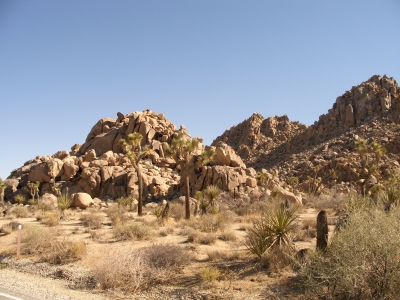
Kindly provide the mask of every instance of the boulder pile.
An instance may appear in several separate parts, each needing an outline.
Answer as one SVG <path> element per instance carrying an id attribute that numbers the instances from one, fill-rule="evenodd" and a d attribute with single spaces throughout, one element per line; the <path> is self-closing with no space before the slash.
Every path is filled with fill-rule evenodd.
<path id="1" fill-rule="evenodd" d="M 380 165 L 380 176 L 386 178 L 395 172 L 400 170 L 399 166 L 400 158 L 400 92 L 397 82 L 392 78 L 375 75 L 365 82 L 353 87 L 337 98 L 331 109 L 312 125 L 308 127 L 297 122 L 290 122 L 286 116 L 265 119 L 260 115 L 256 113 L 248 119 L 216 138 L 212 145 L 216 144 L 221 141 L 231 146 L 242 158 L 246 165 L 259 170 L 265 167 L 270 173 L 276 172 L 281 180 L 286 181 L 292 177 L 297 177 L 302 184 L 303 190 L 308 190 L 310 177 L 322 179 L 327 186 L 339 185 L 339 188 L 348 191 L 353 187 L 357 187 L 356 182 L 361 179 L 362 170 L 359 156 L 355 148 L 355 142 L 363 138 L 370 144 L 373 140 L 384 146 L 386 153 L 382 158 Z M 335 171 L 335 176 L 327 176 L 331 169 Z"/>
<path id="2" fill-rule="evenodd" d="M 137 132 L 143 136 L 142 143 L 150 148 L 148 154 L 141 162 L 141 166 L 145 192 L 145 198 L 153 200 L 177 197 L 183 193 L 183 184 L 181 180 L 181 172 L 176 162 L 165 155 L 164 150 L 180 132 L 184 134 L 185 138 L 190 139 L 190 134 L 183 125 L 178 130 L 164 115 L 148 110 L 126 114 L 118 113 L 116 118 L 103 118 L 94 125 L 83 144 L 76 144 L 71 147 L 71 151 L 62 150 L 50 156 L 39 156 L 27 162 L 21 167 L 13 171 L 6 181 L 9 187 L 5 190 L 5 200 L 13 202 L 16 195 L 23 194 L 29 198 L 29 192 L 27 188 L 28 182 L 40 182 L 40 196 L 56 195 L 56 190 L 73 195 L 75 206 L 85 206 L 77 200 L 79 195 L 83 200 L 82 192 L 93 198 L 108 199 L 115 199 L 132 195 L 137 197 L 138 185 L 138 178 L 136 172 L 121 147 L 119 141 L 127 138 L 129 134 Z M 256 172 L 248 169 L 241 159 L 229 145 L 220 142 L 218 145 L 206 148 L 215 150 L 215 156 L 209 164 L 199 169 L 193 169 L 190 178 L 192 194 L 198 190 L 202 190 L 210 184 L 215 184 L 223 190 L 231 193 L 250 192 L 258 189 L 255 178 Z M 198 153 L 202 151 L 205 147 L 199 142 Z"/>

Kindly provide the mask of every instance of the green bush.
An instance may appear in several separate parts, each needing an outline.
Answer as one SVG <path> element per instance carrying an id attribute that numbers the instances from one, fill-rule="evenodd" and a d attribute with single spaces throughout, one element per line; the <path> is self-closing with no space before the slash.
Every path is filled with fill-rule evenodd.
<path id="1" fill-rule="evenodd" d="M 388 213 L 376 208 L 353 211 L 346 223 L 337 234 L 333 237 L 332 242 L 325 252 L 315 252 L 310 254 L 300 272 L 303 278 L 302 283 L 309 297 L 317 299 L 397 299 L 400 292 L 400 214 L 398 209 Z"/>

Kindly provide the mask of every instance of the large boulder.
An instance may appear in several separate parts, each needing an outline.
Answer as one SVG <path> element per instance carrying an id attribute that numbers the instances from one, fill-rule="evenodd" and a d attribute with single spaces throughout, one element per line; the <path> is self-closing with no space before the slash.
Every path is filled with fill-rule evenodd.
<path id="1" fill-rule="evenodd" d="M 302 199 L 301 195 L 299 195 L 297 196 L 281 187 L 278 187 L 277 190 L 278 190 L 277 199 L 285 201 L 287 201 L 292 204 L 301 205 L 302 205 Z"/>
<path id="2" fill-rule="evenodd" d="M 224 166 L 239 167 L 246 168 L 246 167 L 242 160 L 235 152 L 230 146 L 222 142 L 220 142 L 214 147 L 215 154 L 211 162 L 212 165 L 219 165 Z"/>
<path id="3" fill-rule="evenodd" d="M 72 195 L 72 205 L 70 206 L 77 208 L 85 209 L 92 205 L 94 205 L 94 202 L 92 198 L 89 194 L 79 192 L 81 193 L 76 193 Z"/>

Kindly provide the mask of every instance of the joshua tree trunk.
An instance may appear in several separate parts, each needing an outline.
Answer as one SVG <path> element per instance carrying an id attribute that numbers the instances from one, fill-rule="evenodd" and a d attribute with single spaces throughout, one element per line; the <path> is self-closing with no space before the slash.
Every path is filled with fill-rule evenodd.
<path id="1" fill-rule="evenodd" d="M 322 211 L 320 211 L 317 217 L 317 234 L 316 249 L 319 250 L 325 251 L 327 247 L 328 243 L 328 225 L 326 213 L 323 209 Z"/>
<path id="2" fill-rule="evenodd" d="M 188 170 L 186 170 L 187 172 L 185 178 L 185 217 L 186 219 L 190 219 L 190 190 L 189 177 Z"/>
<path id="3" fill-rule="evenodd" d="M 139 162 L 137 162 L 136 165 L 137 174 L 138 178 L 138 216 L 142 216 L 143 214 L 142 208 L 143 202 L 143 184 L 141 170 Z"/>

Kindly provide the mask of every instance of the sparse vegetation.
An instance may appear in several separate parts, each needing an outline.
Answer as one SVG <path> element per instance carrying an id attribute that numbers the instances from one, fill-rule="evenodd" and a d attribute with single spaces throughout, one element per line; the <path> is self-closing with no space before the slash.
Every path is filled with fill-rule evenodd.
<path id="1" fill-rule="evenodd" d="M 78 259 L 86 253 L 86 245 L 81 241 L 71 241 L 65 238 L 60 238 L 59 231 L 51 228 L 43 228 L 35 226 L 25 226 L 22 237 L 22 240 L 25 244 L 22 251 L 26 254 L 31 254 L 39 258 L 40 261 L 47 262 L 53 264 L 64 264 Z"/>
<path id="2" fill-rule="evenodd" d="M 121 249 L 113 253 L 107 253 L 103 259 L 93 268 L 94 276 L 102 289 L 119 290 L 126 292 L 134 292 L 147 289 L 156 284 L 162 283 L 171 279 L 180 267 L 186 264 L 190 258 L 187 252 L 177 245 L 171 244 L 155 244 L 150 247 L 146 247 L 141 249 Z"/>
<path id="3" fill-rule="evenodd" d="M 142 210 L 143 202 L 143 183 L 141 167 L 140 163 L 143 158 L 148 154 L 149 150 L 147 147 L 143 148 L 141 144 L 143 137 L 140 133 L 135 132 L 128 135 L 128 140 L 122 139 L 120 140 L 120 144 L 122 148 L 125 152 L 132 165 L 136 171 L 138 179 L 138 206 L 137 204 L 138 209 L 137 211 L 139 216 L 143 216 L 143 208 Z"/>
<path id="4" fill-rule="evenodd" d="M 396 299 L 400 291 L 400 254 L 399 250 L 400 236 L 398 229 L 400 225 L 399 211 L 386 213 L 380 209 L 372 208 L 363 208 L 352 213 L 344 226 L 334 237 L 331 244 L 325 252 L 312 252 L 308 257 L 301 271 L 303 282 L 309 296 L 316 299 Z"/>
<path id="5" fill-rule="evenodd" d="M 221 275 L 220 271 L 216 268 L 210 267 L 204 267 L 206 268 L 201 268 L 199 274 L 202 281 L 211 283 L 212 282 L 218 279 Z"/>
<path id="6" fill-rule="evenodd" d="M 113 229 L 113 233 L 114 237 L 118 240 L 129 240 L 133 239 L 140 240 L 149 239 L 151 235 L 151 229 L 146 225 L 139 223 L 126 223 L 128 224 L 124 224 L 116 225 Z"/>
<path id="7" fill-rule="evenodd" d="M 10 209 L 10 214 L 14 215 L 17 218 L 24 218 L 28 217 L 29 213 L 29 210 L 24 206 L 15 206 Z"/>

